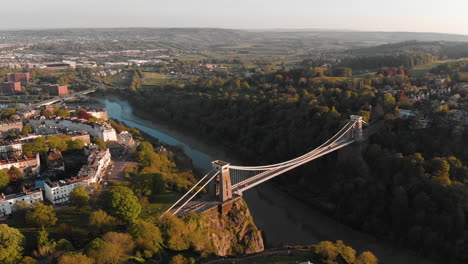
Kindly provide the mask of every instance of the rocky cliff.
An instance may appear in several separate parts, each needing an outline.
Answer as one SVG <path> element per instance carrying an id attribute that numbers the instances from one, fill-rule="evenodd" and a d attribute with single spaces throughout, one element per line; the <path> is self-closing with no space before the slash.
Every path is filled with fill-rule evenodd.
<path id="1" fill-rule="evenodd" d="M 261 233 L 255 225 L 253 219 L 247 206 L 243 199 L 237 199 L 224 208 L 224 214 L 219 213 L 216 207 L 201 214 L 191 213 L 181 218 L 169 215 L 163 218 L 159 224 L 163 233 L 166 247 L 174 251 L 178 251 L 193 250 L 200 253 L 202 256 L 212 254 L 222 256 L 244 254 L 260 252 L 264 250 L 264 245 Z"/>
<path id="2" fill-rule="evenodd" d="M 253 219 L 247 206 L 243 199 L 238 199 L 232 203 L 232 207 L 226 215 L 222 215 L 216 210 L 207 211 L 203 214 L 204 222 L 212 231 L 209 235 L 215 249 L 217 255 L 221 256 L 243 254 L 256 253 L 265 250 L 261 233 L 255 225 Z"/>

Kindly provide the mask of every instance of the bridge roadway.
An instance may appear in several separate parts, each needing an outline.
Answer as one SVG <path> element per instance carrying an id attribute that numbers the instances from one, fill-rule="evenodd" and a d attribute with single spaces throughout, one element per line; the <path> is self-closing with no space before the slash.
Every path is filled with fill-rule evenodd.
<path id="1" fill-rule="evenodd" d="M 263 166 L 235 166 L 225 162 L 217 161 L 213 162 L 213 170 L 207 174 L 173 205 L 164 214 L 170 212 L 178 216 L 182 216 L 191 211 L 199 213 L 242 196 L 243 192 L 255 186 L 311 161 L 349 145 L 357 141 L 362 141 L 378 131 L 383 126 L 383 122 L 374 123 L 371 129 L 362 130 L 362 123 L 366 124 L 360 116 L 351 116 L 351 120 L 334 135 L 321 145 L 313 150 L 303 155 L 284 162 Z M 213 180 L 215 180 L 216 193 L 220 192 L 219 200 L 215 200 L 207 195 L 196 200 L 191 201 Z M 196 190 L 194 194 L 191 193 Z"/>
<path id="2" fill-rule="evenodd" d="M 326 147 L 318 150 L 315 155 L 306 158 L 289 166 L 277 168 L 277 169 L 268 170 L 264 172 L 252 177 L 233 187 L 233 192 L 239 195 L 241 195 L 243 191 L 247 190 L 272 178 L 291 170 L 308 162 L 315 159 L 353 143 L 355 140 L 343 140 L 332 144 L 332 145 Z"/>
<path id="3" fill-rule="evenodd" d="M 181 209 L 177 211 L 176 216 L 180 217 L 185 215 L 191 212 L 200 213 L 207 211 L 218 206 L 222 204 L 222 202 L 217 200 L 213 200 L 211 196 L 207 196 L 199 198 L 200 199 L 190 201 Z M 175 209 L 171 212 L 175 212 L 176 209 Z"/>

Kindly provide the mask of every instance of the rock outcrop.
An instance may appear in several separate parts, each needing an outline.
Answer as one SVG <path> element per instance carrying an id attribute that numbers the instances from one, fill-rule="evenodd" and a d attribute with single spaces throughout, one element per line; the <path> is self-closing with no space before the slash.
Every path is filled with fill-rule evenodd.
<path id="1" fill-rule="evenodd" d="M 181 218 L 170 215 L 165 216 L 159 224 L 163 233 L 166 247 L 171 250 L 178 251 L 193 250 L 199 252 L 202 256 L 212 254 L 223 256 L 245 254 L 260 252 L 264 250 L 264 245 L 261 233 L 255 225 L 249 210 L 244 200 L 241 198 L 231 202 L 224 210 L 225 214 L 219 214 L 218 208 L 214 208 L 201 214 L 191 213 Z"/>
<path id="2" fill-rule="evenodd" d="M 253 219 L 247 206 L 243 199 L 239 199 L 234 201 L 230 210 L 226 215 L 219 214 L 217 210 L 212 210 L 208 211 L 203 214 L 204 223 L 212 231 L 210 234 L 210 239 L 213 243 L 217 255 L 223 256 L 232 255 L 255 253 L 263 251 L 264 249 L 263 239 L 260 231 L 254 224 Z"/>

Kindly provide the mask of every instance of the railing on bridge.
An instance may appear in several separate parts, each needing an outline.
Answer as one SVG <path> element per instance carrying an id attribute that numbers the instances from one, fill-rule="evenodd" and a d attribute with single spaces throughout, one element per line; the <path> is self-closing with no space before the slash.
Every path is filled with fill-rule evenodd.
<path id="1" fill-rule="evenodd" d="M 209 184 L 208 191 L 212 196 L 217 198 L 221 203 L 231 200 L 235 194 L 241 196 L 243 192 L 255 186 L 302 165 L 320 157 L 356 142 L 364 140 L 362 125 L 364 122 L 361 116 L 352 115 L 349 122 L 343 128 L 321 145 L 309 152 L 296 158 L 280 163 L 262 166 L 236 166 L 226 162 L 217 160 L 212 162 L 213 170 L 202 178 L 199 182 L 163 214 L 163 215 L 175 208 L 178 204 L 182 205 L 172 213 L 176 214 L 200 192 L 204 188 Z M 189 198 L 189 194 L 197 188 L 199 189 L 193 194 Z"/>

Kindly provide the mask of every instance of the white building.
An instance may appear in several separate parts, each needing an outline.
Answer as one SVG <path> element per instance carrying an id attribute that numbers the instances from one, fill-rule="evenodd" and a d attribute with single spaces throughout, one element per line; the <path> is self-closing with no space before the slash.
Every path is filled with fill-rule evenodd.
<path id="1" fill-rule="evenodd" d="M 43 197 L 42 192 L 39 188 L 32 190 L 28 190 L 24 189 L 23 193 L 9 195 L 5 196 L 6 195 L 1 194 L 0 199 L 0 217 L 4 217 L 10 215 L 14 212 L 15 208 L 15 204 L 20 201 L 24 201 L 28 204 L 32 204 L 36 202 L 41 202 L 43 201 Z"/>
<path id="2" fill-rule="evenodd" d="M 48 200 L 54 204 L 67 202 L 69 199 L 70 194 L 75 188 L 86 185 L 82 182 L 74 182 L 74 183 L 62 181 L 57 182 L 53 182 L 47 181 L 44 186 L 45 190 L 45 195 Z"/>
<path id="3" fill-rule="evenodd" d="M 104 110 L 95 110 L 91 111 L 87 111 L 88 113 L 89 114 L 96 118 L 101 119 L 105 121 L 107 121 L 109 119 L 108 116 L 108 112 Z"/>
<path id="4" fill-rule="evenodd" d="M 50 127 L 66 129 L 74 131 L 87 131 L 90 135 L 101 139 L 105 141 L 117 141 L 117 134 L 110 124 L 106 122 L 89 122 L 84 120 L 78 119 L 62 118 L 58 117 L 52 118 L 47 118 L 42 116 L 29 119 L 28 125 L 34 128 L 42 126 L 48 126 Z"/>
<path id="5" fill-rule="evenodd" d="M 111 162 L 111 155 L 109 149 L 96 148 L 90 151 L 87 164 L 81 168 L 76 177 L 73 177 L 67 181 L 51 182 L 49 181 L 45 183 L 45 195 L 48 200 L 54 204 L 68 202 L 70 194 L 75 188 L 82 186 L 86 187 L 93 183 L 100 182 L 107 168 Z"/>
<path id="6" fill-rule="evenodd" d="M 3 158 L 7 158 L 9 155 L 14 153 L 20 155 L 22 154 L 22 143 L 20 142 L 14 141 L 16 142 L 4 142 L 4 144 L 0 145 L 0 157 Z"/>

